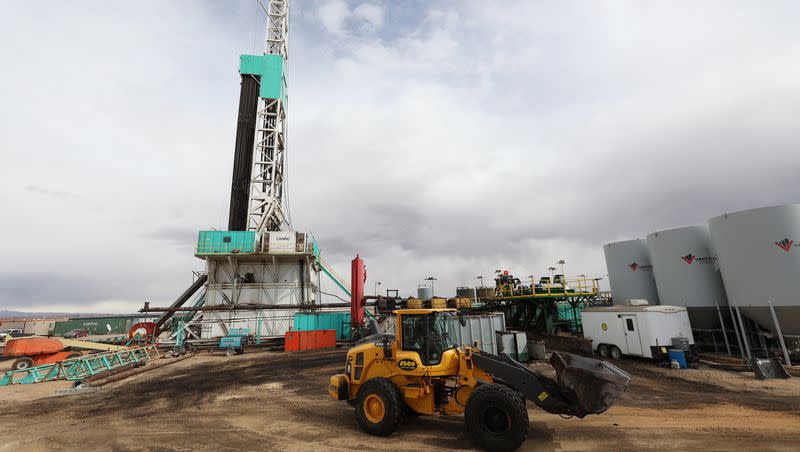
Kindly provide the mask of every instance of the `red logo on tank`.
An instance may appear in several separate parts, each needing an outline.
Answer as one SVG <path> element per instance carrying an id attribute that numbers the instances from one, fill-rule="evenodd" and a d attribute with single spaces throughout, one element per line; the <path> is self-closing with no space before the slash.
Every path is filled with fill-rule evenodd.
<path id="1" fill-rule="evenodd" d="M 684 256 L 682 256 L 682 259 L 688 264 L 690 264 L 695 260 L 696 256 L 690 253 Z"/>
<path id="2" fill-rule="evenodd" d="M 635 272 L 638 269 L 639 265 L 635 262 L 628 265 L 628 266 L 631 270 Z"/>
<path id="3" fill-rule="evenodd" d="M 790 239 L 786 238 L 781 241 L 777 242 L 774 242 L 775 244 L 786 252 L 789 252 L 790 248 L 791 248 L 794 242 L 793 240 L 788 240 Z"/>

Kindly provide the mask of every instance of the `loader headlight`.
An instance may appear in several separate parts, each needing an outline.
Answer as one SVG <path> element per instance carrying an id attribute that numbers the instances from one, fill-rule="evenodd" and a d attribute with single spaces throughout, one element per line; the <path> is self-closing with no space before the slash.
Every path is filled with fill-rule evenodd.
<path id="1" fill-rule="evenodd" d="M 351 364 L 349 361 L 346 365 L 345 371 L 346 375 L 351 376 L 351 368 L 352 370 Z"/>

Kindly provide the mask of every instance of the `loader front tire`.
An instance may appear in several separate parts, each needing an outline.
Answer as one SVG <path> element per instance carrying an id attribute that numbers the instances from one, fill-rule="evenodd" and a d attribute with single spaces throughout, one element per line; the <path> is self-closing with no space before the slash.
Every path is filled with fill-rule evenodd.
<path id="1" fill-rule="evenodd" d="M 387 436 L 394 432 L 402 422 L 404 416 L 402 403 L 397 388 L 386 378 L 374 378 L 367 381 L 359 390 L 356 398 L 355 411 L 357 422 L 364 432 L 377 436 Z"/>
<path id="2" fill-rule="evenodd" d="M 524 399 L 511 389 L 505 386 L 497 384 L 487 384 L 477 387 L 468 400 L 465 409 L 465 422 L 467 430 L 475 442 L 482 448 L 489 451 L 513 451 L 520 447 L 527 437 L 529 426 L 529 419 Z"/>

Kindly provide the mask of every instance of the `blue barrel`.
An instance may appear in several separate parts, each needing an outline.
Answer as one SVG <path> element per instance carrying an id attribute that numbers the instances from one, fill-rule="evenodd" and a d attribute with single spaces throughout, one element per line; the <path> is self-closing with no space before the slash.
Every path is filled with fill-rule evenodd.
<path id="1" fill-rule="evenodd" d="M 688 364 L 685 355 L 684 351 L 680 350 L 670 349 L 668 352 L 669 361 L 672 362 L 673 360 L 678 362 L 678 363 L 682 369 L 688 368 Z"/>

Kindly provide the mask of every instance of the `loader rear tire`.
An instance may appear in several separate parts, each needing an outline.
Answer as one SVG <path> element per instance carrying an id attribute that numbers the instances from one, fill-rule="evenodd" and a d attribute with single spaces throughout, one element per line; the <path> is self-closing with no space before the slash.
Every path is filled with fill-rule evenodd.
<path id="1" fill-rule="evenodd" d="M 355 411 L 357 422 L 364 432 L 377 436 L 387 436 L 394 432 L 402 422 L 404 417 L 402 401 L 399 396 L 399 392 L 389 379 L 382 378 L 374 378 L 367 381 L 359 390 L 356 398 Z"/>
<path id="2" fill-rule="evenodd" d="M 524 398 L 510 388 L 497 384 L 487 384 L 477 387 L 468 400 L 465 411 L 465 422 L 467 430 L 475 442 L 482 448 L 489 451 L 513 451 L 520 447 L 527 437 L 529 426 L 529 420 Z"/>

